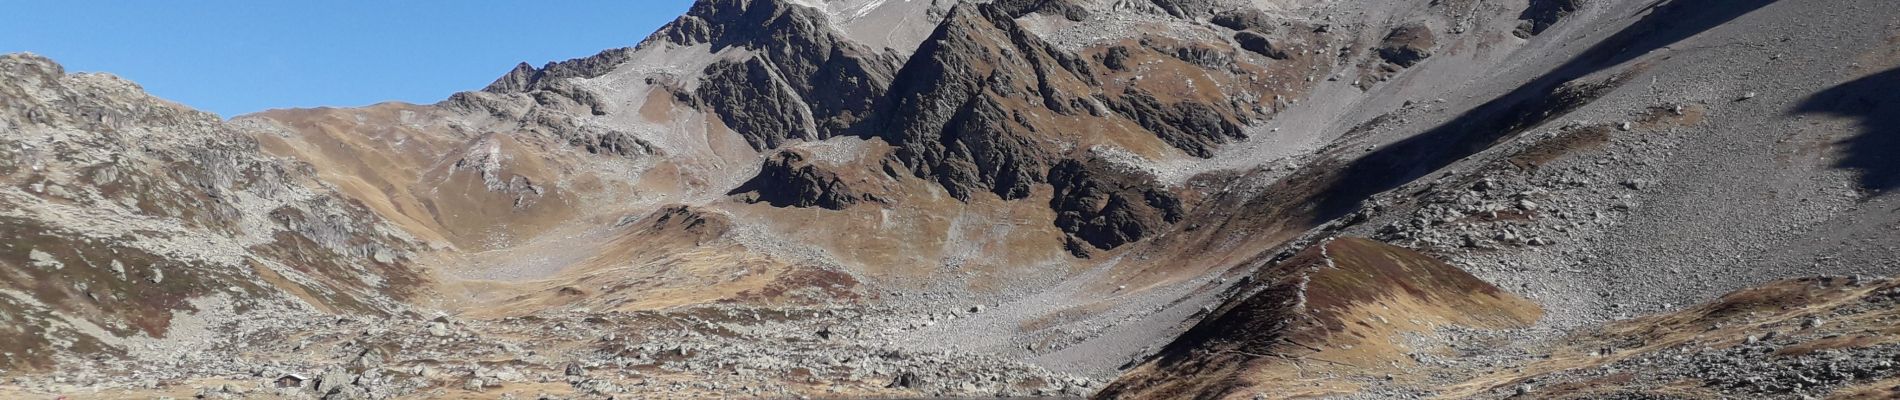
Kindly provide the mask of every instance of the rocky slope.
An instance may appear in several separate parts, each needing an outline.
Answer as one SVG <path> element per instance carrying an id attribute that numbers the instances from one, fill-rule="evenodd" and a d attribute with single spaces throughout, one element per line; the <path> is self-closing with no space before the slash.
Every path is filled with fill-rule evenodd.
<path id="1" fill-rule="evenodd" d="M 1501 290 L 1446 263 L 1409 250 L 1364 239 L 1341 238 L 1314 245 L 1271 269 L 1264 269 L 1247 279 L 1257 288 L 1216 310 L 1145 364 L 1130 370 L 1096 396 L 1102 398 L 1230 398 L 1265 391 L 1288 397 L 1357 393 L 1370 381 L 1415 381 L 1450 372 L 1428 368 L 1409 354 L 1429 350 L 1430 339 L 1414 337 L 1456 329 L 1518 329 L 1537 321 L 1542 311 L 1535 304 Z"/>
<path id="2" fill-rule="evenodd" d="M 1053 396 L 1238 398 L 1281 395 L 1384 397 L 1874 395 L 1892 376 L 1870 361 L 1885 356 L 1881 304 L 1856 287 L 1825 279 L 1810 293 L 1778 282 L 1752 291 L 1789 310 L 1832 310 L 1872 339 L 1843 340 L 1809 327 L 1775 346 L 1827 341 L 1832 372 L 1803 369 L 1818 357 L 1696 347 L 1761 333 L 1719 328 L 1702 338 L 1678 337 L 1703 326 L 1786 323 L 1787 318 L 1723 314 L 1737 297 L 1682 309 L 1751 286 L 1811 274 L 1891 274 L 1896 257 L 1890 149 L 1900 10 L 1877 1 L 1652 1 L 832 0 L 705 0 L 637 45 L 538 67 L 521 63 L 486 87 L 432 104 L 268 111 L 221 121 L 137 93 L 130 84 L 101 75 L 65 75 L 46 59 L 11 55 L 4 79 L 0 172 L 8 187 L 5 317 L 21 321 L 0 394 L 35 395 L 99 387 L 137 395 L 393 397 L 608 396 Z M 207 337 L 187 368 L 160 376 L 122 374 L 156 358 L 125 338 L 167 337 L 177 315 Z M 1763 360 L 1783 366 L 1738 384 L 1689 365 L 1750 365 Z M 1646 342 L 1635 352 L 1572 358 L 1575 343 Z M 254 389 L 285 372 L 317 378 L 297 388 Z M 18 371 L 68 371 L 74 381 Z M 237 315 L 270 323 L 216 325 Z"/>
<path id="3" fill-rule="evenodd" d="M 1 56 L 0 123 L 7 135 L 0 137 L 0 228 L 6 239 L 0 246 L 0 319 L 1 367 L 11 372 L 44 371 L 90 359 L 117 360 L 101 368 L 127 368 L 121 363 L 193 363 L 171 375 L 195 373 L 226 354 L 206 351 L 230 339 L 222 332 L 266 330 L 272 320 L 334 314 L 386 315 L 409 312 L 408 301 L 429 296 L 425 277 L 415 266 L 417 243 L 407 233 L 383 223 L 360 205 L 336 195 L 299 163 L 267 156 L 255 141 L 224 124 L 216 117 L 148 96 L 132 83 L 102 74 L 66 74 L 59 65 L 35 55 Z"/>

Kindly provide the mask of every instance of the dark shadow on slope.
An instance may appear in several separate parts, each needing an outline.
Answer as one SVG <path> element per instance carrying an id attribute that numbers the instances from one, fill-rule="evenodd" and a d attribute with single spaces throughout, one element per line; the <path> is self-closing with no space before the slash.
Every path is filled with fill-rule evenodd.
<path id="1" fill-rule="evenodd" d="M 1858 118 L 1863 131 L 1852 138 L 1841 141 L 1845 157 L 1835 163 L 1834 167 L 1858 171 L 1861 186 L 1869 191 L 1883 192 L 1900 186 L 1900 67 L 1850 81 L 1819 92 L 1802 101 L 1792 112 L 1798 114 L 1822 114 Z"/>
<path id="2" fill-rule="evenodd" d="M 1351 162 L 1318 197 L 1313 223 L 1324 223 L 1354 211 L 1362 200 L 1414 180 L 1452 163 L 1488 148 L 1505 139 L 1570 112 L 1612 89 L 1616 82 L 1571 83 L 1573 81 L 1708 30 L 1772 3 L 1777 0 L 1675 0 L 1657 7 L 1650 13 L 1628 27 L 1591 47 L 1572 60 L 1510 92 L 1477 107 L 1440 126 L 1385 147 Z"/>

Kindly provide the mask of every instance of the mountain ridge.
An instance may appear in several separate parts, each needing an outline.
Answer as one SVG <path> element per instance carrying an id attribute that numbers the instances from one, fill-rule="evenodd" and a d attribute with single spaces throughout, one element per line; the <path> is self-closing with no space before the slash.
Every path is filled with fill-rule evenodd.
<path id="1" fill-rule="evenodd" d="M 8 374 L 30 378 L 0 394 L 110 387 L 132 395 L 170 395 L 215 376 L 247 375 L 206 394 L 342 398 L 560 396 L 1046 396 L 1243 398 L 1271 393 L 1373 398 L 1633 395 L 1790 396 L 1867 391 L 1893 378 L 1867 361 L 1885 355 L 1887 333 L 1838 344 L 1819 331 L 1875 329 L 1887 309 L 1870 278 L 1808 280 L 1815 292 L 1778 279 L 1818 274 L 1891 274 L 1894 215 L 1884 191 L 1882 89 L 1900 57 L 1880 47 L 1899 39 L 1896 10 L 1873 1 L 1658 1 L 1400 2 L 1170 0 L 908 1 L 705 0 L 637 45 L 536 67 L 523 62 L 485 87 L 430 104 L 270 111 L 217 121 L 139 93 L 130 83 L 97 75 L 66 75 L 47 59 L 7 56 L 0 167 L 9 236 L 0 317 L 34 323 L 9 332 Z M 1820 386 L 1762 385 L 1809 369 L 1752 370 L 1748 385 L 1663 360 L 1680 351 L 1723 365 L 1809 357 L 1691 349 L 1678 336 L 1707 326 L 1680 322 L 1755 295 L 1845 326 L 1784 330 L 1791 318 L 1717 317 L 1761 328 L 1722 329 L 1708 344 L 1786 330 L 1777 346 L 1829 347 L 1868 367 Z M 1585 357 L 1564 340 L 1637 341 L 1645 328 L 1671 343 Z M 1579 390 L 1629 359 L 1679 381 L 1623 380 Z M 208 264 L 168 248 L 198 240 L 238 250 Z M 271 390 L 253 381 L 291 372 L 318 377 L 313 385 Z M 128 373 L 182 356 L 191 367 L 162 373 Z M 138 350 L 141 343 L 178 343 L 198 356 Z M 72 373 L 72 383 L 52 382 L 12 370 Z M 137 260 L 126 276 L 98 255 Z M 145 186 L 120 187 L 108 176 L 138 176 Z"/>

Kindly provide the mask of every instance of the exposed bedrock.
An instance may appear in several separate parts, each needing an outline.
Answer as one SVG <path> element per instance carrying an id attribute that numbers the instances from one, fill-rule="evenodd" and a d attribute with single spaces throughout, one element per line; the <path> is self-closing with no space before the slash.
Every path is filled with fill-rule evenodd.
<path id="1" fill-rule="evenodd" d="M 1037 10 L 1012 10 L 1000 5 L 968 4 L 957 6 L 898 74 L 884 109 L 882 131 L 887 141 L 898 147 L 896 155 L 920 177 L 935 178 L 952 196 L 966 200 L 973 192 L 988 191 L 1008 200 L 1028 196 L 1030 186 L 1039 182 L 1054 152 L 1040 139 L 1043 122 L 1027 119 L 1018 108 L 1043 108 L 1063 116 L 1084 112 L 1083 99 L 1069 91 L 1093 86 L 1094 80 L 1087 61 L 1049 45 L 1016 24 L 1010 11 L 1033 12 Z"/>
<path id="2" fill-rule="evenodd" d="M 1105 91 L 1105 79 L 1130 72 L 1132 56 L 1170 58 L 1223 74 L 1244 74 L 1228 46 L 1143 40 L 1140 49 L 1121 46 L 1088 57 L 1051 45 L 1016 21 L 1033 13 L 1085 22 L 1086 9 L 1062 0 L 964 3 L 952 9 L 935 31 L 898 70 L 864 57 L 865 50 L 822 28 L 824 21 L 814 10 L 768 2 L 706 1 L 658 35 L 683 43 L 749 46 L 755 53 L 710 65 L 695 95 L 707 110 L 717 113 L 756 149 L 773 149 L 798 140 L 820 140 L 845 133 L 878 137 L 895 147 L 890 159 L 917 177 L 938 183 L 950 196 L 964 201 L 985 191 L 1008 201 L 1028 197 L 1037 185 L 1053 184 L 1059 196 L 1050 205 L 1064 215 L 1055 223 L 1071 236 L 1069 248 L 1079 255 L 1140 240 L 1178 220 L 1181 206 L 1172 194 L 1153 186 L 1153 176 L 1110 171 L 1102 162 L 1084 160 L 1073 144 L 1096 135 L 1076 128 L 1101 126 L 1147 133 L 1190 156 L 1210 157 L 1219 145 L 1244 138 L 1242 127 L 1261 115 L 1258 105 L 1245 101 L 1215 101 L 1132 84 Z M 734 193 L 779 206 L 845 208 L 867 191 L 808 164 L 799 152 L 774 154 L 760 174 Z M 1288 58 L 1286 51 L 1268 42 L 1255 51 Z M 785 35 L 791 42 L 751 40 Z M 743 32 L 733 26 L 764 26 Z"/>
<path id="3" fill-rule="evenodd" d="M 1171 192 L 1154 184 L 1153 177 L 1141 171 L 1130 171 L 1099 159 L 1085 161 L 1063 160 L 1051 169 L 1049 179 L 1056 191 L 1049 206 L 1057 212 L 1056 225 L 1068 235 L 1066 246 L 1078 257 L 1087 257 L 1093 249 L 1112 249 L 1154 234 L 1181 219 L 1183 212 L 1182 201 Z"/>
<path id="4" fill-rule="evenodd" d="M 633 48 L 621 48 L 604 51 L 591 56 L 549 63 L 540 68 L 536 68 L 525 62 L 519 64 L 508 73 L 486 86 L 482 91 L 497 93 L 524 93 L 548 88 L 551 83 L 567 78 L 591 78 L 603 75 L 629 60 L 633 54 Z"/>
<path id="5" fill-rule="evenodd" d="M 1245 31 L 1250 30 L 1258 32 L 1271 32 L 1275 25 L 1271 17 L 1256 9 L 1241 9 L 1222 12 L 1215 15 L 1208 21 L 1212 24 L 1237 31 Z"/>
<path id="6" fill-rule="evenodd" d="M 876 196 L 859 192 L 839 176 L 837 172 L 813 162 L 811 153 L 798 149 L 785 149 L 768 158 L 764 163 L 759 174 L 731 192 L 749 202 L 763 202 L 779 207 L 819 207 L 836 210 L 840 210 L 863 201 L 878 201 Z"/>
<path id="7" fill-rule="evenodd" d="M 892 53 L 879 52 L 855 43 L 836 32 L 821 11 L 776 0 L 719 0 L 698 2 L 686 15 L 663 27 L 653 36 L 678 45 L 709 44 L 715 53 L 736 46 L 750 53 L 742 60 L 724 60 L 707 67 L 696 94 L 706 106 L 759 150 L 775 148 L 788 139 L 816 139 L 846 134 L 868 116 L 876 100 L 885 93 L 902 58 Z"/>
<path id="8" fill-rule="evenodd" d="M 1403 67 L 1410 67 L 1430 57 L 1436 41 L 1435 36 L 1431 29 L 1421 24 L 1407 24 L 1394 29 L 1386 35 L 1377 50 L 1378 55 L 1386 62 Z"/>
<path id="9" fill-rule="evenodd" d="M 1521 38 L 1528 38 L 1540 34 L 1566 17 L 1582 8 L 1586 4 L 1585 0 L 1530 0 L 1528 7 L 1519 15 L 1520 23 L 1512 33 Z"/>
<path id="10" fill-rule="evenodd" d="M 709 66 L 705 71 L 705 81 L 696 92 L 699 102 L 721 117 L 728 126 L 744 138 L 755 149 L 763 150 L 777 147 L 791 139 L 814 139 L 815 128 L 810 111 L 781 75 L 761 58 L 753 57 L 740 61 L 722 61 Z"/>
<path id="11" fill-rule="evenodd" d="M 1284 60 L 1290 58 L 1291 54 L 1285 47 L 1266 36 L 1252 31 L 1235 32 L 1234 40 L 1244 49 L 1275 60 Z"/>
<path id="12" fill-rule="evenodd" d="M 1181 18 L 1197 18 L 1209 15 L 1216 11 L 1221 4 L 1219 0 L 1150 0 L 1153 4 L 1169 14 Z"/>
<path id="13" fill-rule="evenodd" d="M 1228 141 L 1245 137 L 1239 124 L 1230 120 L 1213 106 L 1194 102 L 1180 102 L 1166 104 L 1145 92 L 1130 90 L 1118 99 L 1107 99 L 1106 104 L 1117 112 L 1133 120 L 1171 145 L 1197 157 L 1211 157 L 1215 147 Z"/>
<path id="14" fill-rule="evenodd" d="M 1252 114 L 1234 104 L 1204 104 L 1191 101 L 1165 101 L 1133 87 L 1113 95 L 1101 92 L 1098 72 L 1126 67 L 1128 49 L 1110 50 L 1098 66 L 1090 60 L 1054 47 L 1014 22 L 1021 14 L 1042 12 L 1073 17 L 1061 1 L 1046 1 L 1038 8 L 969 4 L 957 7 L 898 75 L 886 104 L 884 137 L 898 147 L 897 156 L 920 176 L 936 178 L 952 195 L 965 200 L 976 191 L 990 191 L 1005 199 L 1023 198 L 1059 154 L 1044 138 L 1056 135 L 1060 123 L 1037 115 L 1096 118 L 1127 118 L 1171 145 L 1196 156 L 1209 156 L 1216 145 L 1241 136 L 1241 119 Z M 1183 50 L 1183 57 L 1206 62 L 1206 54 Z M 1109 107 L 1120 116 L 1107 115 L 1095 105 Z"/>

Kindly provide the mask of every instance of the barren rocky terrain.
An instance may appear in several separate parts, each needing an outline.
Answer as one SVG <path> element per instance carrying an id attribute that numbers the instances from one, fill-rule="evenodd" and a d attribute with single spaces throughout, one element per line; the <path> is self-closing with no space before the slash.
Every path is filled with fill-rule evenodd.
<path id="1" fill-rule="evenodd" d="M 1884 0 L 703 0 L 643 41 L 576 60 L 514 66 L 489 85 L 430 104 L 276 110 L 223 118 L 147 95 L 134 83 L 105 74 L 71 72 L 32 53 L 0 56 L 0 398 L 1105 398 L 1900 398 L 1900 283 L 1886 277 L 1900 268 L 1900 162 L 1900 6 Z"/>

